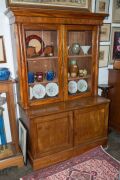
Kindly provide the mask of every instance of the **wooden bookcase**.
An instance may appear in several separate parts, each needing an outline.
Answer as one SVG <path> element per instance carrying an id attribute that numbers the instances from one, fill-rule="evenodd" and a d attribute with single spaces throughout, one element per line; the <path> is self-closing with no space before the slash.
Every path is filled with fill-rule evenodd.
<path id="1" fill-rule="evenodd" d="M 15 107 L 14 103 L 13 86 L 14 80 L 9 80 L 7 81 L 0 81 L 0 93 L 5 93 L 6 97 L 6 101 L 8 110 L 9 119 L 11 134 L 12 141 L 9 143 L 7 143 L 7 149 L 3 150 L 4 151 L 0 153 L 0 169 L 2 169 L 13 166 L 17 166 L 19 167 L 23 166 L 23 157 L 19 148 L 18 140 L 18 136 L 16 122 Z"/>
<path id="2" fill-rule="evenodd" d="M 17 55 L 14 59 L 16 67 L 16 76 L 18 83 L 18 90 L 19 104 L 21 117 L 28 129 L 29 135 L 28 153 L 32 165 L 35 170 L 64 160 L 81 153 L 93 147 L 107 143 L 108 115 L 108 111 L 109 101 L 101 97 L 98 97 L 98 67 L 99 33 L 99 28 L 105 16 L 104 14 L 96 14 L 88 12 L 83 12 L 71 10 L 49 9 L 43 9 L 36 7 L 24 7 L 10 7 L 6 13 L 10 21 L 13 44 L 13 48 Z M 73 76 L 70 71 L 70 67 L 74 60 L 79 71 L 80 70 L 86 70 L 88 74 L 82 75 L 77 72 L 77 75 Z M 79 53 L 76 53 L 72 48 L 75 43 L 79 43 Z M 89 50 L 87 54 L 83 53 L 81 46 L 90 46 Z M 33 73 L 36 79 L 31 81 L 31 75 L 33 78 Z M 37 73 L 40 73 L 40 82 L 39 82 Z"/>

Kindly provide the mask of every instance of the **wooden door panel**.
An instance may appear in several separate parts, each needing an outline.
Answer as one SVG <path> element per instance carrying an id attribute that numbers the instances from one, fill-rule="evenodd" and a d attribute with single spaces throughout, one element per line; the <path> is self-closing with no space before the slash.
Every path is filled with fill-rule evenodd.
<path id="1" fill-rule="evenodd" d="M 94 109 L 80 111 L 78 110 L 75 111 L 75 115 L 74 128 L 75 129 L 74 133 L 75 137 L 74 141 L 75 145 L 77 145 L 81 143 L 86 143 L 88 140 L 88 142 L 97 138 L 106 136 L 106 127 L 107 129 L 105 118 L 105 112 L 106 112 L 105 108 L 99 108 L 101 109 L 92 108 Z"/>
<path id="2" fill-rule="evenodd" d="M 36 153 L 40 154 L 39 155 L 43 153 L 51 153 L 56 152 L 72 147 L 73 141 L 72 119 L 72 113 L 59 113 L 59 114 L 42 117 L 37 118 L 36 121 L 36 142 Z"/>

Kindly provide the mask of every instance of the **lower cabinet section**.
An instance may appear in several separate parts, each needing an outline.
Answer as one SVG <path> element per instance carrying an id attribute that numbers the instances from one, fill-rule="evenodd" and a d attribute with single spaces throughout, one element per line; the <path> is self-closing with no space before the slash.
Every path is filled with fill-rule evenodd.
<path id="1" fill-rule="evenodd" d="M 85 107 L 81 107 L 78 100 L 77 106 L 73 106 L 73 103 L 69 104 L 62 109 L 61 106 L 59 107 L 53 106 L 52 109 L 53 111 L 51 113 L 49 107 L 43 109 L 43 108 L 35 110 L 25 110 L 27 111 L 21 109 L 21 115 L 24 122 L 28 128 L 29 136 L 29 141 L 28 152 L 29 156 L 33 169 L 37 169 L 48 166 L 61 161 L 68 159 L 94 147 L 100 145 L 105 145 L 107 142 L 108 120 L 108 113 L 109 101 L 104 99 L 101 104 L 101 101 L 96 102 L 92 105 L 88 105 L 88 100 Z M 54 107 L 58 110 L 54 112 Z"/>
<path id="2" fill-rule="evenodd" d="M 64 150 L 72 147 L 73 145 L 73 116 L 72 112 L 67 112 L 65 113 L 58 113 L 58 114 L 41 117 L 40 117 L 33 119 L 34 123 L 35 132 L 35 137 L 36 141 L 35 145 L 36 157 L 39 157 L 47 155 Z"/>
<path id="3" fill-rule="evenodd" d="M 106 137 L 107 135 L 107 130 L 108 124 L 106 120 L 105 121 L 106 111 L 107 109 L 103 106 L 104 107 L 99 106 L 101 107 L 94 107 L 83 110 L 75 110 L 74 113 L 74 143 L 75 147 L 77 145 L 88 143 L 93 141 L 99 138 Z"/>

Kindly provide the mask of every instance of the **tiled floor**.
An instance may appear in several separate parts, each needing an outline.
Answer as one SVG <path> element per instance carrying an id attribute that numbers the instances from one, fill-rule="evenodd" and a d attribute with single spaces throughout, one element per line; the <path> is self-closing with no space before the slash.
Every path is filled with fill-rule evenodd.
<path id="1" fill-rule="evenodd" d="M 120 161 L 120 133 L 114 132 L 116 131 L 111 131 L 111 133 L 109 133 L 109 137 L 108 148 L 106 151 L 110 154 L 115 158 Z"/>
<path id="2" fill-rule="evenodd" d="M 25 166 L 22 168 L 18 168 L 14 167 L 7 169 L 3 171 L 0 171 L 0 180 L 19 180 L 19 178 L 23 176 L 32 172 L 32 169 L 29 163 L 28 162 L 27 166 Z M 115 158 L 120 161 L 120 133 L 114 132 L 116 131 L 111 131 L 109 134 L 109 136 L 108 147 L 106 151 L 110 154 Z"/>

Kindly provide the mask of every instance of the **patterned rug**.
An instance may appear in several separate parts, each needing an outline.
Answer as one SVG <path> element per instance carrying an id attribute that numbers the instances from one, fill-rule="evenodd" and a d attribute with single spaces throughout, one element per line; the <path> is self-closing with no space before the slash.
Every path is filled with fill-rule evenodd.
<path id="1" fill-rule="evenodd" d="M 100 147 L 95 148 L 81 155 L 71 159 L 63 162 L 56 165 L 51 166 L 47 168 L 36 171 L 29 175 L 25 176 L 19 180 L 120 180 L 120 162 L 119 162 L 106 153 L 104 149 L 100 146 Z"/>

